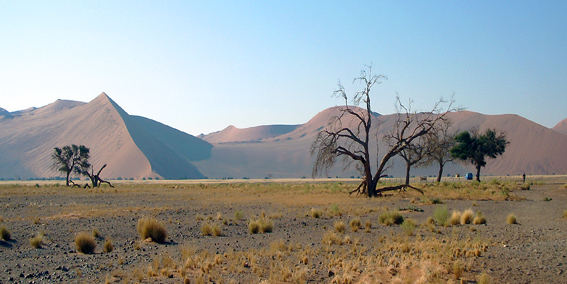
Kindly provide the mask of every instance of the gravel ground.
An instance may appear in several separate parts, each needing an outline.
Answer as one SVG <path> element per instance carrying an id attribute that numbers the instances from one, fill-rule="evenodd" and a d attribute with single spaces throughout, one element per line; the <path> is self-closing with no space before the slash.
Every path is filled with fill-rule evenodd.
<path id="1" fill-rule="evenodd" d="M 321 200 L 314 204 L 309 201 L 295 203 L 289 200 L 262 200 L 261 196 L 245 196 L 238 200 L 208 199 L 197 193 L 175 189 L 170 185 L 142 190 L 105 189 L 94 192 L 85 190 L 29 187 L 12 188 L 4 185 L 0 190 L 0 226 L 5 226 L 11 232 L 12 240 L 0 242 L 2 257 L 0 264 L 0 283 L 70 283 L 135 282 L 136 269 L 142 271 L 141 283 L 181 283 L 180 277 L 148 277 L 146 271 L 154 259 L 168 255 L 182 263 L 182 249 L 187 243 L 198 252 L 205 250 L 212 254 L 220 254 L 266 248 L 275 240 L 282 240 L 287 244 L 298 244 L 303 249 L 320 247 L 323 234 L 339 219 L 347 223 L 357 214 L 363 220 L 373 220 L 372 232 L 348 232 L 352 238 L 360 240 L 361 246 L 372 247 L 380 236 L 390 236 L 400 231 L 399 227 L 387 227 L 376 224 L 379 212 L 385 208 L 395 209 L 408 206 L 410 198 L 395 194 L 390 197 L 371 199 L 349 196 L 343 193 L 335 194 L 333 200 Z M 567 220 L 563 218 L 563 211 L 567 209 L 567 191 L 555 178 L 552 183 L 531 186 L 531 190 L 513 193 L 526 199 L 521 201 L 488 201 L 446 200 L 449 210 L 464 210 L 469 208 L 483 212 L 488 222 L 474 231 L 465 227 L 451 228 L 439 227 L 441 238 L 457 231 L 461 234 L 485 239 L 491 245 L 482 256 L 474 259 L 473 268 L 462 279 L 467 283 L 475 283 L 475 275 L 486 271 L 495 283 L 567 283 L 567 242 L 565 236 Z M 166 243 L 160 244 L 140 240 L 136 227 L 140 217 L 152 215 L 165 224 L 169 235 Z M 270 234 L 249 235 L 247 218 L 262 212 L 279 214 L 274 221 L 274 229 Z M 73 238 L 80 231 L 91 232 L 94 228 L 101 233 L 95 253 L 90 255 L 77 253 Z M 245 220 L 228 220 L 220 237 L 202 236 L 200 228 L 204 222 L 219 223 L 215 216 L 220 213 L 223 219 L 233 219 L 236 210 L 242 211 Z M 310 261 L 311 272 L 306 280 L 311 283 L 330 282 L 329 272 L 323 265 L 325 255 Z M 343 216 L 330 217 L 327 209 L 325 217 L 316 219 L 305 215 L 312 207 L 329 208 L 333 203 L 346 208 Z M 416 204 L 425 212 L 403 212 L 421 224 L 433 213 L 435 205 Z M 225 271 L 223 275 L 225 282 L 260 282 L 251 274 L 242 274 Z M 30 239 L 39 233 L 45 234 L 41 248 L 31 248 Z M 111 239 L 115 249 L 109 253 L 101 252 L 105 239 Z M 512 225 L 506 223 L 506 216 L 511 213 L 517 216 L 518 224 Z M 358 214 L 354 208 L 372 208 Z M 197 216 L 203 216 L 205 220 L 198 220 Z M 223 194 L 216 190 L 213 195 Z"/>

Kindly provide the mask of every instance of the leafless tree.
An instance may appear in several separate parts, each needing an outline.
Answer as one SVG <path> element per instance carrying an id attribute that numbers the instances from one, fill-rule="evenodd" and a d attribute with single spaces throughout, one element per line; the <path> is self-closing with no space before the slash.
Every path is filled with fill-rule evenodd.
<path id="1" fill-rule="evenodd" d="M 392 143 L 384 156 L 376 156 L 377 170 L 372 170 L 369 144 L 373 120 L 376 116 L 372 114 L 370 93 L 373 86 L 380 83 L 386 77 L 382 75 L 373 75 L 371 66 L 367 66 L 368 71 L 362 69 L 360 77 L 354 79 L 354 82 L 360 82 L 363 86 L 363 90 L 355 93 L 352 100 L 355 107 L 363 103 L 364 108 L 352 107 L 348 105 L 348 97 L 344 87 L 339 81 L 338 88 L 333 95 L 343 97 L 346 105 L 340 108 L 340 114 L 332 118 L 327 126 L 319 132 L 311 148 L 311 154 L 316 156 L 313 172 L 313 177 L 331 168 L 340 157 L 346 164 L 345 168 L 355 162 L 356 167 L 363 175 L 363 180 L 356 190 L 372 197 L 376 196 L 386 191 L 401 189 L 405 185 L 377 189 L 378 182 L 385 174 L 389 160 L 397 155 L 415 140 L 431 131 L 437 124 L 446 119 L 446 115 L 452 104 L 452 99 L 445 111 L 441 113 L 441 106 L 445 101 L 441 99 L 435 103 L 432 111 L 423 113 L 411 112 L 397 99 L 399 110 L 408 110 L 399 114 L 396 124 L 396 131 L 392 133 Z M 349 127 L 349 123 L 354 123 L 354 127 Z"/>
<path id="2" fill-rule="evenodd" d="M 448 119 L 441 123 L 432 131 L 426 136 L 425 136 L 428 154 L 425 160 L 424 166 L 427 166 L 436 163 L 439 165 L 439 169 L 436 181 L 440 182 L 442 177 L 444 168 L 446 164 L 453 161 L 455 159 L 451 155 L 450 150 L 455 144 L 454 137 L 456 132 L 450 129 L 453 123 Z"/>

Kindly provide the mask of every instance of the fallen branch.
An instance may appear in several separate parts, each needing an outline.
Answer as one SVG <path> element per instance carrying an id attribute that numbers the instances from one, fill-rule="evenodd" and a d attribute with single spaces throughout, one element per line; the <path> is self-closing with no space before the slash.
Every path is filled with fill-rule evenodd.
<path id="1" fill-rule="evenodd" d="M 424 192 L 418 188 L 415 187 L 410 185 L 405 185 L 406 184 L 402 185 L 388 187 L 384 187 L 384 188 L 377 189 L 377 193 L 380 194 L 383 192 L 390 191 L 401 190 L 406 188 L 407 187 L 411 188 L 419 192 L 423 195 L 424 195 Z"/>

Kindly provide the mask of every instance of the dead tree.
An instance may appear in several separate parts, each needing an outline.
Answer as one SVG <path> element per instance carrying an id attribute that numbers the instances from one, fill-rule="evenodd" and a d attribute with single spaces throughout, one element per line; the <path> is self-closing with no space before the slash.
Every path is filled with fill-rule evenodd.
<path id="1" fill-rule="evenodd" d="M 446 164 L 453 161 L 455 159 L 451 155 L 450 150 L 455 144 L 454 138 L 455 132 L 450 129 L 452 123 L 448 118 L 425 137 L 426 141 L 428 155 L 426 157 L 424 161 L 424 166 L 428 166 L 434 163 L 438 164 L 439 168 L 436 181 L 440 183 L 442 177 L 444 168 Z"/>
<path id="2" fill-rule="evenodd" d="M 100 174 L 102 171 L 107 165 L 108 164 L 104 164 L 98 171 L 95 175 L 94 172 L 94 166 L 91 167 L 91 172 L 89 173 L 88 169 L 83 173 L 88 176 L 90 179 L 92 183 L 92 186 L 93 188 L 98 187 L 103 183 L 107 183 L 110 187 L 114 187 L 109 181 L 103 180 L 100 176 Z"/>
<path id="3" fill-rule="evenodd" d="M 343 97 L 346 106 L 341 107 L 339 115 L 332 117 L 328 125 L 319 132 L 311 148 L 311 154 L 316 156 L 313 172 L 313 177 L 319 174 L 335 165 L 339 157 L 346 163 L 345 169 L 355 162 L 357 169 L 364 175 L 358 189 L 370 197 L 376 197 L 383 192 L 396 189 L 389 188 L 377 189 L 378 181 L 385 175 L 390 159 L 397 155 L 416 139 L 429 133 L 437 123 L 446 119 L 446 115 L 452 104 L 452 99 L 447 110 L 441 113 L 440 105 L 446 101 L 441 99 L 435 104 L 431 112 L 423 113 L 399 113 L 395 135 L 389 148 L 383 156 L 376 157 L 377 167 L 375 171 L 371 168 L 370 141 L 373 119 L 377 118 L 372 112 L 370 91 L 375 84 L 380 84 L 386 77 L 382 75 L 372 75 L 372 66 L 368 66 L 368 71 L 363 70 L 360 77 L 354 79 L 354 82 L 362 82 L 363 90 L 356 93 L 352 99 L 355 106 L 364 103 L 364 108 L 352 107 L 348 105 L 348 97 L 344 87 L 339 81 L 338 88 L 333 95 Z M 407 109 L 397 97 L 398 109 Z M 353 123 L 355 127 L 349 127 L 348 123 Z"/>

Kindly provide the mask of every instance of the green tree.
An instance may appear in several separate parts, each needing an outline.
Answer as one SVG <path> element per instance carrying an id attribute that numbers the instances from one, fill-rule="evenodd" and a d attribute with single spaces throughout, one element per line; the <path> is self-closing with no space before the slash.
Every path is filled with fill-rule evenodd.
<path id="1" fill-rule="evenodd" d="M 80 165 L 88 167 L 90 166 L 88 160 L 90 157 L 90 149 L 83 145 L 78 146 L 74 144 L 70 145 L 72 146 L 55 147 L 52 155 L 53 163 L 53 167 L 57 169 L 57 170 L 66 174 L 66 185 L 69 186 L 72 181 L 70 179 L 70 174 L 74 171 L 80 173 L 78 166 Z"/>
<path id="2" fill-rule="evenodd" d="M 509 144 L 503 132 L 497 134 L 495 129 L 488 129 L 482 134 L 479 133 L 478 129 L 474 129 L 470 131 L 463 131 L 454 137 L 456 144 L 450 150 L 452 157 L 465 161 L 468 160 L 474 165 L 477 171 L 475 180 L 480 181 L 480 169 L 486 165 L 486 157 L 494 159 L 505 152 L 506 145 Z"/>

